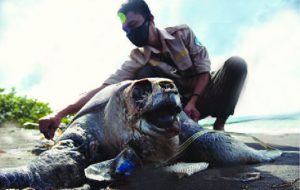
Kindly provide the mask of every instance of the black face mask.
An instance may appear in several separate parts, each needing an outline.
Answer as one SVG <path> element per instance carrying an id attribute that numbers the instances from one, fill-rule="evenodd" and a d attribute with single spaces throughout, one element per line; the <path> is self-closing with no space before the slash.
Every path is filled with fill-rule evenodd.
<path id="1" fill-rule="evenodd" d="M 127 38 L 135 45 L 139 47 L 141 47 L 146 46 L 148 42 L 149 32 L 149 21 L 145 21 L 142 25 L 136 28 L 130 30 L 127 34 Z"/>

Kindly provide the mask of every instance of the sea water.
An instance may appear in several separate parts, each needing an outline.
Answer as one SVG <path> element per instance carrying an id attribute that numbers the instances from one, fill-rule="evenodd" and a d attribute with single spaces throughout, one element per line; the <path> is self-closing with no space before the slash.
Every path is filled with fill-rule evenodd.
<path id="1" fill-rule="evenodd" d="M 244 133 L 259 133 L 272 134 L 277 135 L 275 134 L 292 133 L 296 133 L 300 134 L 300 112 L 295 113 L 291 113 L 278 115 L 256 116 L 231 116 L 227 121 L 225 126 L 225 130 L 228 131 Z M 207 118 L 200 121 L 199 120 L 199 124 L 205 127 L 207 126 L 210 127 L 212 126 L 215 120 L 214 118 Z"/>

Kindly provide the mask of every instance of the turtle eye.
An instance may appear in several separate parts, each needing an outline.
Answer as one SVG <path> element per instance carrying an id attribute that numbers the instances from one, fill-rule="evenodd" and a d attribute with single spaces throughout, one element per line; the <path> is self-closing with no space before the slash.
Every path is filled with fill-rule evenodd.
<path id="1" fill-rule="evenodd" d="M 132 93 L 132 97 L 138 107 L 140 108 L 144 107 L 145 104 L 148 96 L 149 96 L 150 93 L 152 93 L 152 85 L 150 81 L 146 80 L 141 80 L 143 81 L 138 81 L 133 88 Z"/>
<path id="2" fill-rule="evenodd" d="M 177 89 L 174 83 L 169 82 L 165 81 L 161 82 L 160 81 L 159 86 L 165 91 L 171 91 L 177 94 L 178 94 Z"/>

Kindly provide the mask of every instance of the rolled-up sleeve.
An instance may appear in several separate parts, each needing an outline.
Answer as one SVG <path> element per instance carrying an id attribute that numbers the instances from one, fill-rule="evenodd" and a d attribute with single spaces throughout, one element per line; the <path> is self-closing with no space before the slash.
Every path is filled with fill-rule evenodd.
<path id="1" fill-rule="evenodd" d="M 183 39 L 187 48 L 189 51 L 190 57 L 193 63 L 195 70 L 198 74 L 206 72 L 210 72 L 211 68 L 211 61 L 210 61 L 208 53 L 205 46 L 202 45 L 191 29 L 187 26 L 183 32 Z"/>
<path id="2" fill-rule="evenodd" d="M 133 79 L 137 70 L 143 66 L 143 65 L 139 63 L 134 60 L 127 60 L 129 61 L 125 61 L 122 65 L 121 68 L 117 70 L 117 71 L 104 81 L 104 84 L 111 85 L 109 84 L 114 84 L 125 80 L 129 80 Z"/>

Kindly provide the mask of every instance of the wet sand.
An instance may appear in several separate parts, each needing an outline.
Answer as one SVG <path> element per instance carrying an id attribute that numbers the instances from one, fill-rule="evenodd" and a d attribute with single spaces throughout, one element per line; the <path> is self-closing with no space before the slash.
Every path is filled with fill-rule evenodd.
<path id="1" fill-rule="evenodd" d="M 293 182 L 300 177 L 300 169 L 299 165 L 300 155 L 300 133 L 293 133 L 289 134 L 279 134 L 275 135 L 261 134 L 251 134 L 267 143 L 280 150 L 287 151 L 279 158 L 275 162 L 252 165 L 216 168 L 211 168 L 188 177 L 180 179 L 172 175 L 164 173 L 158 170 L 142 172 L 132 178 L 125 184 L 120 184 L 114 187 L 118 189 L 165 189 L 184 190 L 188 189 L 192 190 L 204 189 L 208 190 L 213 189 L 231 189 L 258 189 L 267 190 L 271 189 L 288 190 L 299 189 L 299 181 Z M 30 130 L 8 127 L 10 128 L 0 128 L 0 168 L 4 168 L 22 166 L 37 157 L 30 152 L 41 136 L 37 130 Z M 254 172 L 260 174 L 260 178 L 249 182 L 243 182 L 238 179 L 243 175 Z M 258 148 L 262 147 L 250 138 L 238 137 L 241 140 L 245 142 L 249 145 Z"/>
<path id="2" fill-rule="evenodd" d="M 32 148 L 33 150 L 34 145 L 36 145 L 41 136 L 38 130 L 32 130 L 20 128 L 17 128 L 12 126 L 8 126 L 6 127 L 1 127 L 0 130 L 0 168 L 7 168 L 25 165 L 25 164 L 37 157 L 35 155 L 31 153 Z"/>

